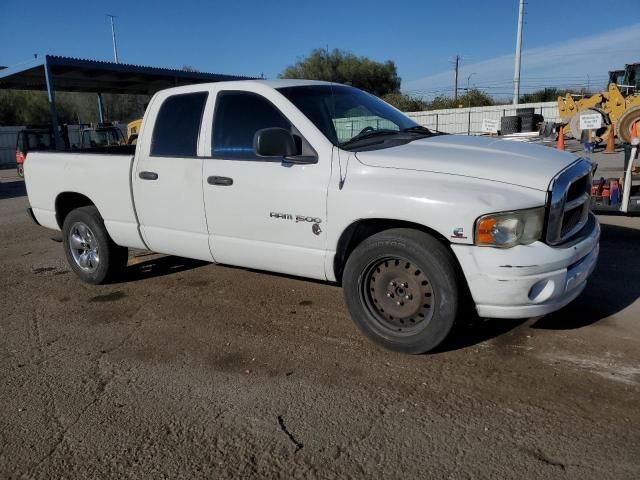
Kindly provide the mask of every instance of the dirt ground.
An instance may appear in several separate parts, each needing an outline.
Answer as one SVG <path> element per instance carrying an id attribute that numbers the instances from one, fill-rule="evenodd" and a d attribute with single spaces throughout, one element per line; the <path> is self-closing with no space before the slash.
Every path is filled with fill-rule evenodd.
<path id="1" fill-rule="evenodd" d="M 23 183 L 2 171 L 0 195 L 0 478 L 354 478 L 639 479 L 640 471 L 640 219 L 603 217 L 601 261 L 584 294 L 572 305 L 543 319 L 520 321 L 470 319 L 437 353 L 411 357 L 387 352 L 370 343 L 349 321 L 339 287 L 285 277 L 157 255 L 133 257 L 123 282 L 102 287 L 83 284 L 68 270 L 57 233 L 33 225 L 24 213 L 27 206 Z"/>

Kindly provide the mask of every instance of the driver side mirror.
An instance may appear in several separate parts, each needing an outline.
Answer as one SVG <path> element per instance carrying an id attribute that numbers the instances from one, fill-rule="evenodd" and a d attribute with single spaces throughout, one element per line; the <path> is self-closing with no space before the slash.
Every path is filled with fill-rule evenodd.
<path id="1" fill-rule="evenodd" d="M 298 164 L 302 164 L 317 163 L 317 157 L 313 156 L 298 155 L 298 148 L 294 137 L 288 130 L 281 128 L 274 127 L 259 130 L 255 133 L 253 144 L 256 155 L 263 157 L 282 157 L 284 162 Z"/>
<path id="2" fill-rule="evenodd" d="M 254 137 L 254 149 L 257 155 L 271 157 L 281 157 L 292 156 L 297 153 L 294 138 L 288 130 L 281 128 L 266 128 L 257 131 Z"/>

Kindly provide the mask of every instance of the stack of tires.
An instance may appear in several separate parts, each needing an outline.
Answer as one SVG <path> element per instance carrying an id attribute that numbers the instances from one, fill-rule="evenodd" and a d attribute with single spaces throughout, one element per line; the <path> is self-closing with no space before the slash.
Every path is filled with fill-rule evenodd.
<path id="1" fill-rule="evenodd" d="M 521 118 L 518 116 L 503 116 L 501 119 L 501 127 L 500 129 L 501 135 L 507 135 L 520 132 L 521 126 Z"/>
<path id="2" fill-rule="evenodd" d="M 516 110 L 516 115 L 512 116 L 505 116 L 501 118 L 501 134 L 504 135 L 523 132 L 532 132 L 537 130 L 540 123 L 543 122 L 543 116 L 539 114 L 534 114 L 534 108 L 530 107 L 531 108 L 520 108 Z"/>
<path id="3" fill-rule="evenodd" d="M 534 108 L 520 108 L 515 111 L 517 115 L 521 120 L 521 132 L 530 132 L 534 130 Z"/>

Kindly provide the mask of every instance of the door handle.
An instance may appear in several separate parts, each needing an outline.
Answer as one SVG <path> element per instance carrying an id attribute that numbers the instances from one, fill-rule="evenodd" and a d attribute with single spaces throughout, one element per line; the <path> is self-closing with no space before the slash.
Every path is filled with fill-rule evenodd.
<path id="1" fill-rule="evenodd" d="M 139 178 L 145 180 L 157 180 L 159 175 L 155 172 L 145 171 L 141 171 L 139 174 Z"/>
<path id="2" fill-rule="evenodd" d="M 216 176 L 210 176 L 207 178 L 207 182 L 211 185 L 226 186 L 231 186 L 233 183 L 233 179 L 228 177 Z"/>

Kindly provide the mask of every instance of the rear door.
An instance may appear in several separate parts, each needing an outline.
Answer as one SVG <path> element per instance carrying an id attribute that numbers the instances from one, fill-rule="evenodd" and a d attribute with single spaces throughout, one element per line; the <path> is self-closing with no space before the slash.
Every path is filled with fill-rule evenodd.
<path id="1" fill-rule="evenodd" d="M 137 159 L 132 177 L 135 202 L 142 235 L 149 248 L 153 251 L 209 261 L 213 260 L 208 242 L 208 233 L 203 202 L 202 179 L 203 159 L 198 156 L 198 144 L 204 111 L 208 96 L 208 91 L 189 91 L 178 93 L 172 91 L 170 95 L 156 97 L 146 116 L 157 119 L 148 127 L 154 130 L 148 132 L 143 124 L 142 142 L 137 145 Z"/>
<path id="2" fill-rule="evenodd" d="M 292 105 L 285 112 L 275 105 L 287 106 L 288 101 L 272 89 L 261 92 L 223 90 L 218 92 L 215 102 L 206 118 L 214 117 L 211 129 L 210 158 L 204 161 L 203 188 L 212 252 L 218 262 L 321 279 L 325 279 L 324 262 L 326 247 L 326 198 L 331 168 L 331 146 L 317 129 Z M 296 136 L 302 153 L 317 155 L 318 163 L 302 165 L 287 164 L 282 158 L 258 157 L 253 148 L 254 135 L 258 130 L 273 127 L 285 128 Z"/>

